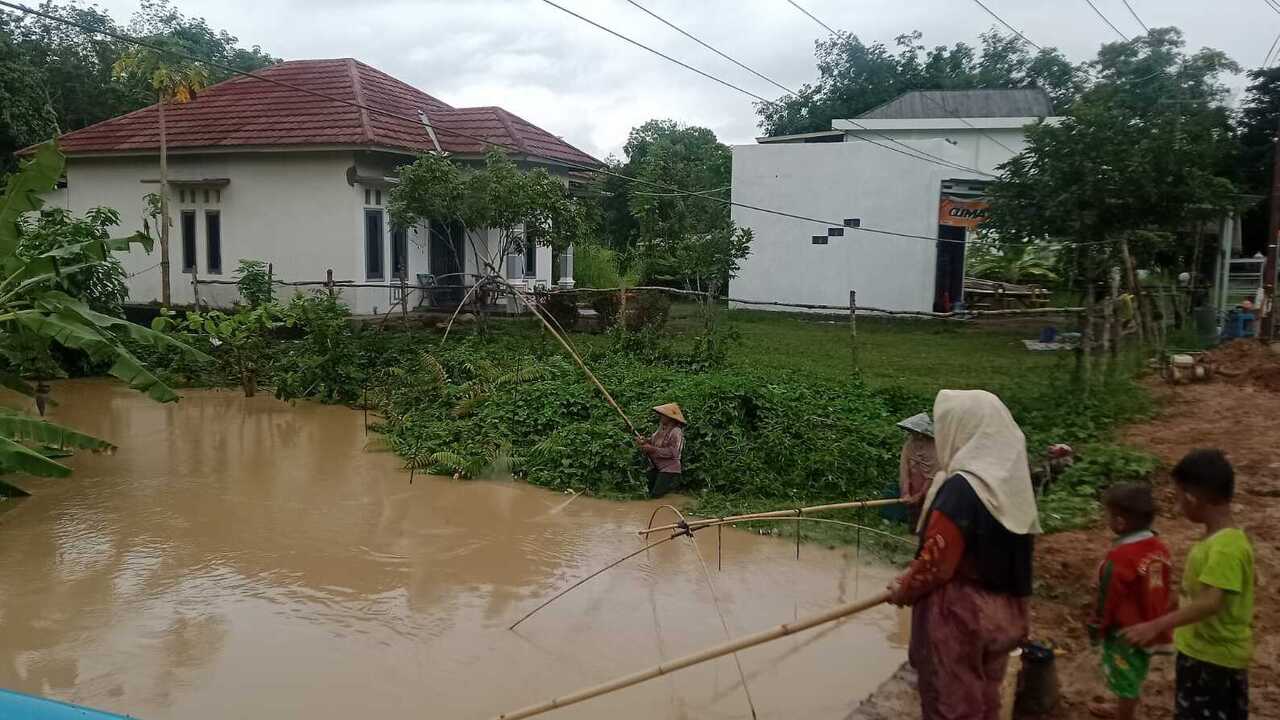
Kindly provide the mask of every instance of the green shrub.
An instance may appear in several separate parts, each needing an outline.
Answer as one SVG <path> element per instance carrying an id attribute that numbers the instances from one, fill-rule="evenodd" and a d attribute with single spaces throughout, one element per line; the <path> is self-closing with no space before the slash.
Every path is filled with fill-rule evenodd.
<path id="1" fill-rule="evenodd" d="M 262 260 L 240 259 L 236 282 L 241 296 L 244 303 L 251 307 L 258 307 L 274 302 L 274 290 L 268 264 Z"/>
<path id="2" fill-rule="evenodd" d="M 575 246 L 573 254 L 573 278 L 577 287 L 592 288 L 610 288 L 623 286 L 623 281 L 619 272 L 619 259 L 615 250 L 595 245 Z"/>
<path id="3" fill-rule="evenodd" d="M 354 402 L 359 399 L 365 377 L 360 360 L 360 345 L 350 321 L 350 312 L 345 305 L 323 292 L 296 295 L 281 311 L 285 324 L 297 338 L 285 342 L 277 356 L 274 378 L 276 396 L 282 399 L 311 398 L 326 402 Z"/>
<path id="4" fill-rule="evenodd" d="M 739 498 L 766 498 L 783 503 L 877 495 L 896 474 L 899 438 L 886 404 L 877 393 L 856 380 L 845 382 L 813 381 L 798 375 L 749 371 L 690 372 L 638 363 L 616 355 L 593 356 L 592 368 L 631 417 L 647 430 L 653 425 L 649 408 L 662 402 L 679 401 L 690 419 L 684 461 L 686 479 L 692 489 Z M 417 469 L 454 473 L 485 465 L 500 448 L 509 448 L 512 471 L 530 482 L 554 488 L 575 488 L 606 496 L 638 497 L 644 494 L 647 465 L 633 445 L 624 424 L 571 362 L 557 355 L 512 357 L 470 343 L 408 360 L 388 372 L 376 395 L 386 424 L 381 427 L 391 447 Z"/>
<path id="5" fill-rule="evenodd" d="M 565 293 L 553 293 L 546 296 L 542 304 L 542 308 L 547 311 L 559 326 L 566 330 L 570 330 L 577 326 L 580 314 L 574 295 Z"/>
<path id="6" fill-rule="evenodd" d="M 1086 487 L 1100 490 L 1118 482 L 1149 482 L 1160 465 L 1159 459 L 1149 453 L 1122 446 L 1106 444 L 1087 445 L 1077 452 L 1074 464 L 1063 473 L 1058 482 L 1069 487 Z"/>

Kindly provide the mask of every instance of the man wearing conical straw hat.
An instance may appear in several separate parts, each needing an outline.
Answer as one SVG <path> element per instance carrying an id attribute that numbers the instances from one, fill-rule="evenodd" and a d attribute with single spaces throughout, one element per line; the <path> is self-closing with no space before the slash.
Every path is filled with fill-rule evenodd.
<path id="1" fill-rule="evenodd" d="M 684 428 L 687 422 L 679 405 L 675 403 L 668 403 L 652 408 L 659 418 L 659 429 L 648 439 L 636 438 L 637 444 L 651 462 L 649 474 L 648 492 L 651 498 L 659 498 L 681 485 L 682 477 L 681 457 L 684 443 Z"/>

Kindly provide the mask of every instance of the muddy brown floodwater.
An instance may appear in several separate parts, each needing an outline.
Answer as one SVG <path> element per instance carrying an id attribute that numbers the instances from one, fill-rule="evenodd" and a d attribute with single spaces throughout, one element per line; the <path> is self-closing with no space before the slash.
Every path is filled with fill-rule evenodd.
<path id="1" fill-rule="evenodd" d="M 52 418 L 117 443 L 117 454 L 73 457 L 74 475 L 66 480 L 21 480 L 33 497 L 9 502 L 0 517 L 0 686 L 144 718 L 441 718 L 482 719 L 720 642 L 724 636 L 696 556 L 685 538 L 665 545 L 600 576 L 509 632 L 506 626 L 550 593 L 639 545 L 633 531 L 644 524 L 654 503 L 618 503 L 566 496 L 514 482 L 471 482 L 419 477 L 412 485 L 392 454 L 366 451 L 361 414 L 346 408 L 286 403 L 221 391 L 189 391 L 179 404 L 162 405 L 107 381 L 74 381 L 57 384 Z M 840 625 L 811 631 L 740 654 L 751 693 L 763 718 L 842 718 L 898 666 L 904 655 L 897 612 L 880 607 Z M 793 543 L 734 530 L 724 532 L 724 570 L 715 571 L 715 535 L 698 537 L 734 636 L 775 625 L 882 589 L 889 572 L 857 563 L 853 552 L 807 546 L 797 562 Z M 550 714 L 551 718 L 749 718 L 731 657 Z"/>

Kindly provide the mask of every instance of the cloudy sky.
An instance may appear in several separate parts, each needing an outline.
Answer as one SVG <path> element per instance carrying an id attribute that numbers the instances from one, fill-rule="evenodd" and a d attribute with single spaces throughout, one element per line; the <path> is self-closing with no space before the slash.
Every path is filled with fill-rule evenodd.
<path id="1" fill-rule="evenodd" d="M 205 17 L 211 24 L 284 59 L 357 57 L 456 106 L 501 105 L 599 157 L 619 152 L 630 128 L 654 117 L 667 117 L 712 128 L 727 143 L 749 142 L 758 134 L 751 99 L 661 59 L 566 14 L 539 0 L 364 0 L 358 3 L 334 0 L 174 0 L 185 14 Z M 814 78 L 813 43 L 827 32 L 785 0 L 635 0 L 647 8 L 785 86 L 794 88 Z M 804 7 L 832 27 L 853 32 L 865 42 L 891 42 L 898 34 L 919 29 L 927 45 L 973 42 L 996 22 L 972 0 L 797 0 Z M 1244 67 L 1259 66 L 1280 29 L 1280 15 L 1263 0 L 1128 0 L 1142 19 L 1150 26 L 1176 25 L 1185 31 L 1189 47 L 1223 48 Z M 781 91 L 715 55 L 622 0 L 556 0 L 567 8 L 762 96 L 775 98 Z M 1119 38 L 1082 0 L 983 0 L 1036 44 L 1057 46 L 1075 61 L 1093 57 L 1100 44 Z M 1140 31 L 1122 0 L 1093 0 L 1100 10 L 1126 34 Z M 137 0 L 97 0 L 122 23 L 137 8 Z"/>

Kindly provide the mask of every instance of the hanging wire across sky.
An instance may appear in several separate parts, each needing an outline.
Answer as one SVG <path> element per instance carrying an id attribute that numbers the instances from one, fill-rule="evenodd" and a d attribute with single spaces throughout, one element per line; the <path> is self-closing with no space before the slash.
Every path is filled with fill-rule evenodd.
<path id="1" fill-rule="evenodd" d="M 666 183 L 634 177 L 602 167 L 573 162 L 534 153 L 527 153 L 517 148 L 456 130 L 432 126 L 436 132 L 465 138 L 486 146 L 498 147 L 571 169 L 614 177 L 630 182 L 690 197 L 700 198 L 725 205 L 813 223 L 829 227 L 846 227 L 851 231 L 932 242 L 965 242 L 865 226 L 847 227 L 842 220 L 825 219 L 716 197 L 705 191 L 691 191 Z M 116 32 L 90 26 L 7 0 L 0 0 L 0 7 L 4 7 L 74 28 L 91 35 L 100 35 L 166 55 L 199 63 L 236 75 L 253 79 L 379 115 L 421 124 L 421 118 L 397 113 L 238 68 Z M 1055 248 L 1077 247 L 1115 244 L 1116 240 L 1053 242 Z M 989 246 L 1024 247 L 1025 243 L 997 243 L 988 243 Z"/>
<path id="2" fill-rule="evenodd" d="M 1123 0 L 1124 5 L 1135 20 L 1142 27 L 1144 32 L 1150 33 L 1150 28 L 1137 13 L 1130 0 Z"/>
<path id="3" fill-rule="evenodd" d="M 1130 38 L 1114 24 L 1097 6 L 1092 0 L 1084 0 L 1098 17 L 1122 38 L 1127 41 Z"/>
<path id="4" fill-rule="evenodd" d="M 834 29 L 829 25 L 821 20 L 808 10 L 793 0 L 787 0 L 788 3 L 812 20 L 819 25 L 827 30 L 830 34 L 838 36 L 840 33 Z"/>
<path id="5" fill-rule="evenodd" d="M 552 0 L 540 0 L 544 3 L 598 29 L 699 75 L 770 106 L 781 106 L 778 102 L 764 97 L 686 63 L 567 8 Z M 994 174 L 982 171 L 932 154 L 865 127 L 855 121 L 849 120 L 855 125 L 899 147 L 895 148 L 869 138 L 859 136 L 858 139 L 897 153 L 952 169 L 975 173 L 989 177 L 996 177 Z M 793 91 L 787 90 L 793 95 L 798 94 Z"/>

